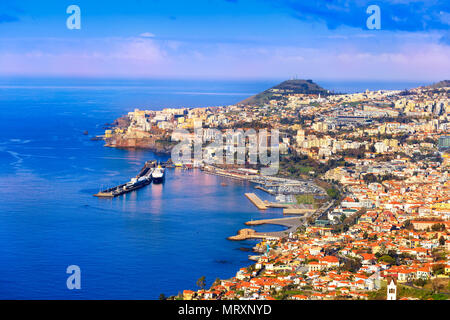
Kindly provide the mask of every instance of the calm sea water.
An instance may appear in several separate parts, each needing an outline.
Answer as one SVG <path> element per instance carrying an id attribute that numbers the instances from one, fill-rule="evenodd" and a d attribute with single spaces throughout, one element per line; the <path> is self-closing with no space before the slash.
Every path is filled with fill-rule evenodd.
<path id="1" fill-rule="evenodd" d="M 244 222 L 253 219 L 278 217 L 282 213 L 275 208 L 261 213 L 245 198 L 244 193 L 250 191 L 262 194 L 251 185 L 205 174 L 199 171 L 168 170 L 165 184 L 148 186 L 138 191 L 113 199 L 99 199 L 91 196 L 101 188 L 125 182 L 135 175 L 147 159 L 168 159 L 143 150 L 135 151 L 106 148 L 103 143 L 90 141 L 90 136 L 102 133 L 104 124 L 136 108 L 158 109 L 166 107 L 222 105 L 232 104 L 277 83 L 277 81 L 241 82 L 146 80 L 148 81 L 41 79 L 0 79 L 0 299 L 157 299 L 160 293 L 172 295 L 186 289 L 196 289 L 196 279 L 205 275 L 209 286 L 217 277 L 226 278 L 233 276 L 238 269 L 251 263 L 248 259 L 248 249 L 255 245 L 255 241 L 233 242 L 225 239 L 244 226 Z M 77 264 L 81 269 L 81 290 L 67 290 L 66 285 L 66 267 Z M 335 84 L 336 89 L 358 90 L 350 84 Z M 260 226 L 257 230 L 281 230 L 280 226 Z M 220 186 L 224 180 L 229 185 Z M 87 129 L 89 136 L 82 135 Z"/>

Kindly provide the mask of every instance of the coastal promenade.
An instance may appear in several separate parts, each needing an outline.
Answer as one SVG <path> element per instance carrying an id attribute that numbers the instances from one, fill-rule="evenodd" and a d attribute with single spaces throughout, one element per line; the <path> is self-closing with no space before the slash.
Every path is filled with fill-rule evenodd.
<path id="1" fill-rule="evenodd" d="M 256 184 L 255 188 L 262 190 L 272 195 L 283 194 L 321 194 L 326 195 L 326 190 L 311 181 L 301 180 L 301 181 L 292 179 L 272 176 L 265 176 L 258 174 L 250 173 L 236 169 L 225 169 L 209 165 L 202 165 L 201 170 L 209 174 L 230 178 L 243 181 L 247 181 Z"/>
<path id="2" fill-rule="evenodd" d="M 290 207 L 283 209 L 283 214 L 286 215 L 300 215 L 311 214 L 317 211 L 315 210 L 317 209 L 302 208 L 294 205 Z"/>

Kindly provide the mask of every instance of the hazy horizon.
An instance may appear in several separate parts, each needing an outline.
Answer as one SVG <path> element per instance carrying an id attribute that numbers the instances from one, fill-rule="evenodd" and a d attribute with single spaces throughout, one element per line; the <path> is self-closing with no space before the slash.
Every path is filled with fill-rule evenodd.
<path id="1" fill-rule="evenodd" d="M 22 77 L 18 76 L 10 77 L 0 76 L 0 89 L 33 89 L 37 88 L 56 89 L 84 89 L 88 90 L 95 89 L 147 89 L 152 92 L 182 95 L 237 95 L 249 97 L 272 87 L 288 79 L 231 79 L 167 78 L 140 78 L 72 77 L 68 76 L 64 77 L 41 77 L 37 76 L 29 77 Z M 434 83 L 439 81 L 413 81 L 409 80 L 403 81 L 387 80 L 383 81 L 379 80 L 361 80 L 355 79 L 351 80 L 333 79 L 310 79 L 320 86 L 335 93 L 353 93 L 366 91 L 367 89 L 372 91 L 381 90 L 406 90 Z"/>

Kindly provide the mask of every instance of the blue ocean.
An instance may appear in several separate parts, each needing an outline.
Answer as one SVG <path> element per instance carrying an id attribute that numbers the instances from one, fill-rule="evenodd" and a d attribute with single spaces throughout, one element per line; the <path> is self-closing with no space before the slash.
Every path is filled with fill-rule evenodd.
<path id="1" fill-rule="evenodd" d="M 164 184 L 151 184 L 140 190 L 112 199 L 100 199 L 92 196 L 101 189 L 125 182 L 136 175 L 147 159 L 167 160 L 167 156 L 157 155 L 145 150 L 126 150 L 103 147 L 103 141 L 90 141 L 91 136 L 102 134 L 106 124 L 136 108 L 160 109 L 167 107 L 215 106 L 232 104 L 274 85 L 280 81 L 226 81 L 63 79 L 35 79 L 3 78 L 0 82 L 0 299 L 158 299 L 160 294 L 175 295 L 185 289 L 197 289 L 196 280 L 205 275 L 208 287 L 216 278 L 230 278 L 240 268 L 252 264 L 248 257 L 256 241 L 233 242 L 225 239 L 244 227 L 244 222 L 254 219 L 280 217 L 282 212 L 274 208 L 261 213 L 245 198 L 244 193 L 250 191 L 268 197 L 249 184 L 206 174 L 198 170 L 183 171 L 178 169 L 168 169 Z M 319 81 L 324 87 L 340 92 L 351 92 L 369 89 L 401 89 L 413 87 L 425 83 L 336 83 Z M 67 276 L 66 269 L 71 264 L 81 268 L 81 290 L 69 290 L 66 285 Z M 260 226 L 257 230 L 281 230 L 280 226 Z"/>

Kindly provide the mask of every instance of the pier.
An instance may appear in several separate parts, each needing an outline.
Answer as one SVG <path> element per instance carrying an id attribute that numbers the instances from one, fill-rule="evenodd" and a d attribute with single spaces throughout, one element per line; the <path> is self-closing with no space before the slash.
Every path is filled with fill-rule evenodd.
<path id="1" fill-rule="evenodd" d="M 289 204 L 272 202 L 265 200 L 264 201 L 259 198 L 256 194 L 252 193 L 245 193 L 245 195 L 257 208 L 261 210 L 265 210 L 268 208 L 289 208 L 293 205 Z"/>
<path id="2" fill-rule="evenodd" d="M 300 226 L 302 222 L 301 223 L 301 218 L 295 217 L 289 217 L 287 218 L 278 218 L 270 219 L 252 220 L 245 223 L 245 225 L 255 225 L 270 224 L 286 226 L 291 227 L 295 226 L 296 227 Z"/>
<path id="3" fill-rule="evenodd" d="M 245 193 L 245 196 L 260 210 L 266 210 L 267 208 L 267 206 L 265 204 L 256 194 L 252 193 Z"/>
<path id="4" fill-rule="evenodd" d="M 267 193 L 272 195 L 276 195 L 276 193 L 259 185 L 257 185 L 253 188 L 261 190 Z"/>
<path id="5" fill-rule="evenodd" d="M 139 189 L 151 183 L 152 179 L 151 175 L 152 175 L 153 171 L 156 166 L 156 161 L 147 161 L 136 177 L 131 179 L 131 181 L 114 187 L 103 190 L 93 195 L 101 198 L 111 198 L 122 195 L 129 192 Z"/>
<path id="6" fill-rule="evenodd" d="M 263 239 L 261 238 L 270 239 L 279 239 L 279 237 L 275 236 L 276 237 L 273 236 L 265 235 L 261 233 L 257 233 L 255 230 L 246 228 L 247 229 L 243 229 L 239 230 L 237 235 L 228 237 L 228 240 L 238 241 L 242 240 L 251 239 Z"/>
<path id="7" fill-rule="evenodd" d="M 279 239 L 287 236 L 291 233 L 293 233 L 304 223 L 304 219 L 297 217 L 287 217 L 289 218 L 284 218 L 266 219 L 250 221 L 244 223 L 249 226 L 254 225 L 271 224 L 276 225 L 280 225 L 288 227 L 287 230 L 271 232 L 263 232 L 261 233 L 249 228 L 239 230 L 237 235 L 229 237 L 228 239 L 237 241 L 249 239 Z"/>

